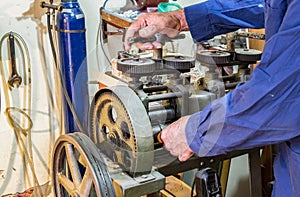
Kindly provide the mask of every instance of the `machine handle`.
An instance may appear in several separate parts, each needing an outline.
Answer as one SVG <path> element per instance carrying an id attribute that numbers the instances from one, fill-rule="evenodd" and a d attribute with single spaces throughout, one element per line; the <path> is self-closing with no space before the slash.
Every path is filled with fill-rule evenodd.
<path id="1" fill-rule="evenodd" d="M 152 42 L 157 41 L 163 44 L 166 42 L 180 39 L 184 39 L 185 38 L 185 34 L 178 34 L 176 37 L 172 38 L 171 38 L 165 34 L 157 33 L 155 35 L 147 38 L 139 37 L 132 37 L 128 39 L 128 42 L 131 44 L 138 42 L 146 43 L 147 42 Z"/>
<path id="2" fill-rule="evenodd" d="M 163 144 L 164 143 L 161 137 L 162 132 L 159 132 L 157 136 L 157 141 L 161 144 Z"/>

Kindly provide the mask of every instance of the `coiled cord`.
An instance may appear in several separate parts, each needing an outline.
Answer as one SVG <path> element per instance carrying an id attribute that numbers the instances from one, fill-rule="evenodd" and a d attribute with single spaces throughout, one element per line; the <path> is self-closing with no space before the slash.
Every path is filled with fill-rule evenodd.
<path id="1" fill-rule="evenodd" d="M 38 190 L 39 196 L 44 196 L 42 191 L 36 175 L 34 165 L 33 158 L 31 133 L 31 129 L 33 125 L 32 121 L 29 115 L 25 113 L 24 109 L 30 111 L 31 107 L 31 68 L 29 51 L 26 43 L 22 37 L 18 34 L 14 32 L 8 32 L 1 38 L 0 43 L 0 70 L 2 78 L 2 82 L 4 98 L 6 107 L 5 114 L 9 125 L 14 131 L 16 138 L 17 142 L 22 152 L 22 149 L 25 155 L 24 162 L 24 166 L 28 161 L 33 177 L 34 185 Z M 5 39 L 9 38 L 9 36 L 14 36 L 16 43 L 20 50 L 20 53 L 23 64 L 24 76 L 23 75 L 24 80 L 23 93 L 24 99 L 23 110 L 16 107 L 11 107 L 12 103 L 10 102 L 9 93 L 9 89 L 6 81 L 2 58 L 2 49 L 3 43 Z M 27 137 L 29 151 L 22 139 L 21 133 L 22 134 Z M 17 113 L 20 114 L 21 119 L 16 116 Z"/>

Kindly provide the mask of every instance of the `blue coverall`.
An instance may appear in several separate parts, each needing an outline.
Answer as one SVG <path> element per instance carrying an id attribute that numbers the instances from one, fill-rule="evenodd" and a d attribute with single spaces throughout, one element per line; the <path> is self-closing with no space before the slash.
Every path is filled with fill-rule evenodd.
<path id="1" fill-rule="evenodd" d="M 295 197 L 300 196 L 300 0 L 208 0 L 208 1 L 191 6 L 184 9 L 189 28 L 194 39 L 199 41 L 211 38 L 216 35 L 232 31 L 241 28 L 254 28 L 265 27 L 266 33 L 266 42 L 261 62 L 254 70 L 249 81 L 242 84 L 222 98 L 215 100 L 202 111 L 192 115 L 187 123 L 186 136 L 191 149 L 199 156 L 210 156 L 222 154 L 235 150 L 245 149 L 278 143 L 279 150 L 274 163 L 275 183 L 272 196 Z"/>

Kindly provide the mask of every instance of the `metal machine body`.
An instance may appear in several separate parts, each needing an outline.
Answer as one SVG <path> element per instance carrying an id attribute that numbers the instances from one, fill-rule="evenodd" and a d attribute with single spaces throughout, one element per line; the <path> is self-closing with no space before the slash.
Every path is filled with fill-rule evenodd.
<path id="1" fill-rule="evenodd" d="M 225 66 L 230 66 L 237 63 L 244 64 L 252 63 L 249 61 L 242 62 L 233 58 L 231 53 L 210 51 L 207 50 L 209 58 L 204 55 L 202 50 L 197 53 L 197 60 L 209 69 L 203 77 L 198 77 L 197 80 L 191 81 L 190 71 L 195 65 L 196 60 L 194 58 L 178 54 L 163 56 L 160 51 L 153 51 L 153 58 L 141 58 L 137 55 L 132 55 L 125 52 L 120 52 L 117 59 L 112 61 L 112 71 L 102 73 L 99 79 L 99 85 L 100 89 L 96 94 L 91 105 L 90 116 L 89 136 L 102 153 L 112 162 L 118 165 L 121 170 L 122 176 L 114 171 L 110 173 L 116 188 L 119 188 L 119 195 L 125 196 L 130 193 L 134 192 L 140 195 L 150 193 L 143 193 L 146 187 L 148 192 L 155 192 L 161 189 L 163 179 L 160 178 L 156 179 L 158 173 L 162 173 L 159 177 L 177 173 L 181 171 L 177 169 L 164 171 L 159 169 L 165 169 L 176 160 L 165 150 L 157 139 L 157 135 L 167 126 L 181 117 L 201 110 L 208 104 L 215 99 L 225 95 L 225 88 L 222 77 L 218 71 L 218 67 Z M 189 162 L 180 164 L 182 169 L 189 170 L 196 167 Z M 126 174 L 127 179 L 124 179 L 124 174 Z M 136 188 L 144 188 L 141 190 Z M 234 77 L 235 80 L 239 78 Z M 121 176 L 123 179 L 119 180 Z"/>
<path id="2" fill-rule="evenodd" d="M 122 172 L 109 169 L 114 185 L 119 196 L 132 196 L 133 192 L 137 196 L 156 192 L 164 188 L 165 180 L 164 175 L 159 172 L 153 162 L 160 160 L 159 157 L 169 158 L 168 164 L 176 159 L 163 149 L 157 138 L 158 133 L 164 128 L 182 116 L 187 115 L 200 110 L 206 105 L 216 98 L 215 94 L 202 90 L 193 90 L 188 77 L 182 77 L 182 72 L 187 72 L 194 66 L 195 61 L 192 57 L 176 56 L 167 56 L 162 59 L 141 58 L 124 53 L 117 60 L 113 61 L 112 71 L 104 73 L 100 76 L 99 81 L 100 90 L 96 94 L 91 104 L 89 133 L 88 134 L 100 151 L 114 163 L 118 165 Z"/>
<path id="3" fill-rule="evenodd" d="M 158 196 L 159 191 L 165 188 L 165 177 L 171 175 L 197 168 L 203 168 L 214 165 L 218 165 L 221 161 L 245 154 L 254 155 L 253 152 L 257 153 L 260 149 L 239 151 L 224 155 L 208 158 L 193 157 L 186 162 L 182 163 L 165 150 L 157 137 L 163 129 L 181 117 L 201 110 L 212 101 L 222 96 L 240 82 L 244 80 L 249 73 L 248 65 L 256 62 L 251 59 L 242 60 L 237 58 L 239 54 L 245 52 L 231 51 L 220 51 L 209 49 L 197 52 L 196 58 L 177 54 L 163 56 L 162 50 L 154 50 L 152 58 L 146 58 L 124 52 L 120 52 L 112 62 L 112 70 L 101 74 L 99 78 L 99 90 L 95 95 L 90 106 L 87 134 L 90 140 L 82 133 L 69 134 L 70 137 L 60 137 L 55 146 L 52 166 L 54 170 L 52 175 L 57 194 L 61 196 L 65 194 L 89 196 L 93 195 L 108 196 L 139 197 L 143 195 Z M 225 75 L 220 72 L 220 68 L 241 64 L 241 74 Z M 193 75 L 191 71 L 195 66 L 196 62 L 207 69 L 205 75 Z M 77 28 L 59 32 L 63 38 L 68 40 L 73 33 L 80 33 Z M 158 39 L 162 42 L 173 41 L 163 36 L 155 35 L 154 39 Z M 69 2 L 71 9 L 77 9 L 76 4 L 76 0 Z M 131 42 L 144 41 L 139 38 L 133 38 Z M 71 172 L 65 171 L 65 166 L 69 166 Z M 73 71 L 70 65 L 67 72 Z M 180 35 L 177 39 L 185 39 Z M 64 53 L 71 53 L 69 50 Z M 67 60 L 66 64 L 71 64 Z M 85 169 L 82 173 L 82 167 Z"/>
<path id="4" fill-rule="evenodd" d="M 162 56 L 162 50 L 154 50 L 152 58 L 144 58 L 124 52 L 120 52 L 117 59 L 112 61 L 112 71 L 101 74 L 99 81 L 100 90 L 96 94 L 91 106 L 89 136 L 100 150 L 113 162 L 117 163 L 126 174 L 133 179 L 139 179 L 143 176 L 152 177 L 153 167 L 165 176 L 178 173 L 178 168 L 167 172 L 159 169 L 166 169 L 175 159 L 167 153 L 157 139 L 157 135 L 167 126 L 181 117 L 200 111 L 213 100 L 222 96 L 240 82 L 244 82 L 250 72 L 249 65 L 259 60 L 261 53 L 247 49 L 238 49 L 232 52 L 213 50 L 199 50 L 195 58 L 178 54 Z M 199 61 L 202 66 L 208 68 L 204 76 L 193 76 L 196 80 L 191 79 L 191 71 L 195 66 L 195 61 Z M 239 64 L 239 72 L 230 76 L 223 76 L 220 72 L 220 68 Z M 145 42 L 157 39 L 163 43 L 172 40 L 156 35 L 152 38 L 147 38 Z M 193 168 L 190 162 L 180 164 L 182 169 L 188 170 Z M 131 38 L 132 42 L 138 41 L 143 42 L 142 38 Z M 181 35 L 176 39 L 184 39 L 185 37 Z M 145 188 L 150 188 L 144 181 Z M 138 186 L 133 185 L 128 191 Z M 115 188 L 125 188 L 120 185 Z M 116 180 L 118 176 L 112 175 Z M 158 181 L 156 185 L 162 185 Z M 118 121 L 119 116 L 122 120 Z"/>

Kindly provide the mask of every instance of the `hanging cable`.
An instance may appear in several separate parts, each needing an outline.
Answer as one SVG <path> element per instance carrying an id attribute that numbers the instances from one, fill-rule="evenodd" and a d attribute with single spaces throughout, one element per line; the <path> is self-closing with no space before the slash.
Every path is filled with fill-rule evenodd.
<path id="1" fill-rule="evenodd" d="M 31 69 L 29 51 L 27 46 L 23 38 L 18 34 L 14 32 L 9 32 L 2 37 L 0 41 L 0 70 L 2 78 L 2 83 L 5 103 L 6 107 L 5 114 L 7 118 L 8 123 L 14 131 L 16 138 L 18 146 L 19 144 L 20 150 L 24 151 L 25 155 L 24 160 L 24 164 L 28 163 L 30 167 L 33 178 L 34 185 L 37 189 L 40 196 L 42 197 L 43 193 L 37 178 L 35 171 L 33 159 L 32 145 L 31 134 L 31 129 L 33 124 L 31 119 L 29 115 L 23 110 L 27 109 L 30 113 L 31 105 Z M 9 95 L 9 88 L 5 78 L 5 73 L 3 65 L 2 56 L 2 49 L 3 43 L 5 39 L 10 39 L 15 38 L 16 43 L 19 48 L 20 53 L 23 64 L 24 76 L 23 75 L 24 80 L 24 84 L 23 88 L 24 92 L 23 96 L 25 100 L 24 104 L 23 109 L 16 108 L 11 106 Z M 27 137 L 28 147 L 29 145 L 29 152 L 22 138 L 21 133 L 24 134 L 23 136 Z M 21 118 L 16 118 L 18 117 L 13 115 L 12 111 L 19 113 L 21 116 Z M 23 125 L 27 125 L 27 127 L 23 128 Z M 10 87 L 13 88 L 13 86 Z"/>
<path id="2" fill-rule="evenodd" d="M 100 17 L 100 20 L 97 31 L 96 44 L 96 53 L 97 61 L 98 69 L 101 70 L 100 68 L 100 64 L 99 55 L 98 46 L 100 45 L 102 51 L 106 59 L 111 66 L 111 64 L 110 60 L 104 48 L 104 45 L 102 31 L 101 26 L 102 28 L 102 20 Z"/>

